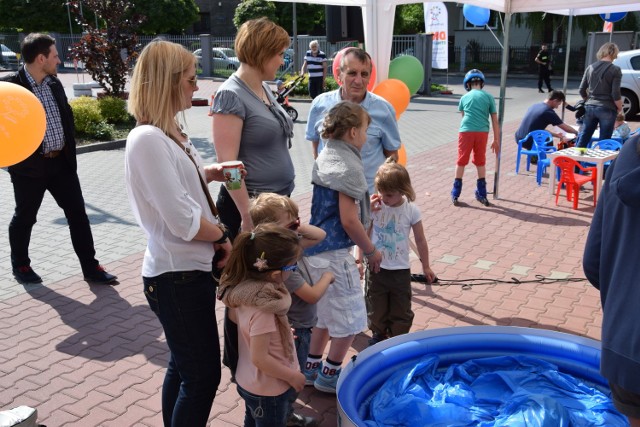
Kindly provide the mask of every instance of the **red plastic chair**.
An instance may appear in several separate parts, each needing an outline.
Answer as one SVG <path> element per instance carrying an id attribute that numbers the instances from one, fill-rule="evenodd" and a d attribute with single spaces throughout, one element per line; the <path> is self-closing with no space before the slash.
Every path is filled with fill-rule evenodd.
<path id="1" fill-rule="evenodd" d="M 556 205 L 558 205 L 559 194 L 564 183 L 567 193 L 567 200 L 573 200 L 573 209 L 577 211 L 580 187 L 589 182 L 593 182 L 594 190 L 593 198 L 595 207 L 596 203 L 597 193 L 597 167 L 582 167 L 579 162 L 565 156 L 559 156 L 553 159 L 553 163 L 560 169 L 561 173 L 556 192 Z M 591 175 L 583 175 L 575 172 L 576 168 L 583 172 L 591 172 Z"/>

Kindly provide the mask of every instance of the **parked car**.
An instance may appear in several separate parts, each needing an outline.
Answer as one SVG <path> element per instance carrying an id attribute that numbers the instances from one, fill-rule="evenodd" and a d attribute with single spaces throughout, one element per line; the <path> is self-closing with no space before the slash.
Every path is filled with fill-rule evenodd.
<path id="1" fill-rule="evenodd" d="M 236 55 L 234 50 L 230 48 L 226 48 L 214 47 L 212 51 L 213 69 L 221 69 L 236 70 L 239 66 L 240 63 Z M 197 57 L 199 66 L 201 67 L 202 53 L 202 49 L 198 49 L 194 51 L 194 55 Z"/>
<path id="2" fill-rule="evenodd" d="M 614 60 L 614 64 L 620 67 L 622 71 L 621 89 L 623 105 L 623 112 L 627 120 L 635 117 L 639 113 L 640 99 L 640 49 L 635 50 L 620 52 L 616 60 Z"/>
<path id="3" fill-rule="evenodd" d="M 4 44 L 0 44 L 1 54 L 0 63 L 0 67 L 10 69 L 19 69 L 19 62 L 17 54 L 10 49 Z"/>

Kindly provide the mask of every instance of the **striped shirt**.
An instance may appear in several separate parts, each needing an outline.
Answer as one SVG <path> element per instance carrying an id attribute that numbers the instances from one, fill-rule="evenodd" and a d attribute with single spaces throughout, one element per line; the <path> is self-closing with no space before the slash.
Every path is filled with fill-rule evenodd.
<path id="1" fill-rule="evenodd" d="M 323 63 L 327 60 L 325 53 L 319 50 L 318 51 L 317 56 L 313 56 L 312 51 L 308 50 L 305 55 L 305 60 L 307 63 L 307 69 L 309 73 L 309 77 L 323 77 L 324 73 L 324 67 Z"/>
<path id="2" fill-rule="evenodd" d="M 52 76 L 46 76 L 39 86 L 25 68 L 25 73 L 32 88 L 36 96 L 42 104 L 44 108 L 46 117 L 46 129 L 43 141 L 42 153 L 45 154 L 54 151 L 62 150 L 65 144 L 65 139 L 60 112 L 50 86 L 53 82 Z"/>

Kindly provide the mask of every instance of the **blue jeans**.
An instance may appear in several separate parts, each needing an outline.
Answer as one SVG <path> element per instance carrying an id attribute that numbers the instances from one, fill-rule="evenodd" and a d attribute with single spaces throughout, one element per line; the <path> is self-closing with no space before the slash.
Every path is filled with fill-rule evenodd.
<path id="1" fill-rule="evenodd" d="M 293 333 L 295 338 L 294 342 L 301 372 L 303 372 L 307 358 L 309 353 L 312 328 L 295 328 Z"/>
<path id="2" fill-rule="evenodd" d="M 584 148 L 589 146 L 594 132 L 599 124 L 600 128 L 599 139 L 602 140 L 611 138 L 614 128 L 617 111 L 604 107 L 587 105 L 585 108 L 585 114 L 583 118 L 583 123 L 582 132 L 579 136 L 576 146 L 579 147 Z"/>
<path id="3" fill-rule="evenodd" d="M 311 335 L 312 328 L 295 328 L 293 333 L 295 338 L 294 342 L 298 360 L 299 361 L 300 371 L 304 372 L 305 365 L 309 354 Z M 288 412 L 289 416 L 294 412 L 293 406 L 298 396 L 298 392 L 293 392 L 290 397 L 290 407 Z"/>
<path id="4" fill-rule="evenodd" d="M 295 389 L 290 388 L 284 393 L 278 396 L 261 396 L 255 395 L 245 390 L 238 385 L 236 389 L 245 402 L 245 416 L 244 427 L 285 427 L 287 422 L 291 398 L 291 394 L 296 395 Z"/>
<path id="5" fill-rule="evenodd" d="M 170 352 L 170 358 L 163 385 L 162 398 L 163 421 L 165 427 L 205 427 L 221 377 L 220 350 L 217 323 L 215 313 L 216 289 L 210 272 L 196 271 L 182 271 L 165 273 L 151 278 L 143 277 L 145 295 L 150 306 L 159 319 L 163 327 Z"/>

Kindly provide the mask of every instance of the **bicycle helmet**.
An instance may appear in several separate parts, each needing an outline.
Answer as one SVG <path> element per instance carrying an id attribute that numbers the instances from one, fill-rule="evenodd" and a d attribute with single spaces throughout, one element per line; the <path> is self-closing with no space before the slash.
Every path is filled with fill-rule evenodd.
<path id="1" fill-rule="evenodd" d="M 485 78 L 483 74 L 479 69 L 473 69 L 466 73 L 463 81 L 463 85 L 466 90 L 469 91 L 471 90 L 471 82 L 481 82 L 481 88 L 484 86 Z"/>

